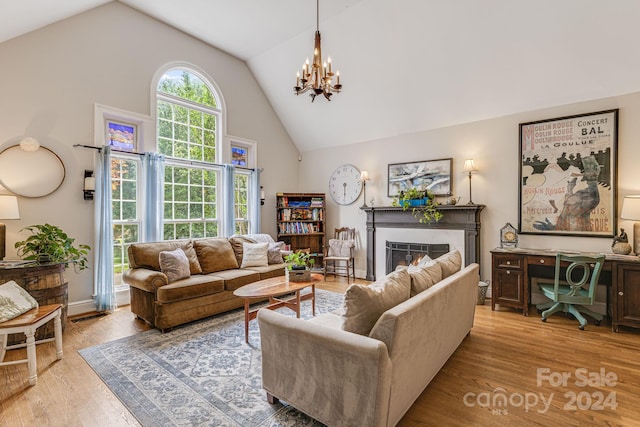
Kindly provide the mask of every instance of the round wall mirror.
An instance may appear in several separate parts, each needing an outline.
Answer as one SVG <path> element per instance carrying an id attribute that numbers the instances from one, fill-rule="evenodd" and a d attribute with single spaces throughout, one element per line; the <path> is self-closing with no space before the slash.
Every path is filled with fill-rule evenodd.
<path id="1" fill-rule="evenodd" d="M 46 196 L 59 188 L 65 177 L 65 169 L 62 160 L 52 151 L 45 147 L 41 146 L 35 151 L 25 151 L 18 145 L 14 145 L 0 152 L 0 184 L 8 190 L 20 196 L 33 198 Z"/>

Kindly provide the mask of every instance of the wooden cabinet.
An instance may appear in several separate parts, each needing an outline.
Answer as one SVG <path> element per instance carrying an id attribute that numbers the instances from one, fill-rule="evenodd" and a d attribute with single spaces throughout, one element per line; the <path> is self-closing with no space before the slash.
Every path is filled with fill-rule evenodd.
<path id="1" fill-rule="evenodd" d="M 618 263 L 616 269 L 616 275 L 611 288 L 612 316 L 612 329 L 617 332 L 620 325 L 638 328 L 640 325 L 640 265 L 637 263 Z"/>
<path id="2" fill-rule="evenodd" d="M 525 260 L 523 255 L 510 253 L 492 253 L 492 310 L 497 305 L 515 308 L 522 309 L 525 316 L 528 315 L 529 293 L 528 285 L 524 269 L 525 265 Z"/>
<path id="3" fill-rule="evenodd" d="M 326 201 L 324 193 L 278 193 L 276 206 L 277 230 L 277 240 L 286 242 L 292 250 L 309 250 L 316 261 L 316 265 L 323 265 L 322 260 L 325 242 Z"/>

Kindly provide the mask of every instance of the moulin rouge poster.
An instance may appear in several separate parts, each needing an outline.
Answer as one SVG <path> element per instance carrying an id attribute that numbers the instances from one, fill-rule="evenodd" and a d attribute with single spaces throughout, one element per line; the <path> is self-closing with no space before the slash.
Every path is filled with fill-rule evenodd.
<path id="1" fill-rule="evenodd" d="M 526 234 L 557 234 L 610 237 L 616 234 L 616 162 L 618 109 L 594 113 L 520 124 L 520 186 L 520 211 L 519 220 L 520 232 Z"/>

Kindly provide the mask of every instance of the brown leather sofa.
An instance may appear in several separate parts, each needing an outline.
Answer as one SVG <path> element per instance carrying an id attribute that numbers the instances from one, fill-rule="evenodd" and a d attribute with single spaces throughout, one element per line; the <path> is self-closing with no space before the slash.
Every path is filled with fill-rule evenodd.
<path id="1" fill-rule="evenodd" d="M 131 310 L 137 317 L 164 331 L 179 325 L 243 306 L 244 300 L 233 295 L 233 291 L 244 285 L 268 278 L 284 275 L 284 262 L 241 268 L 243 256 L 243 244 L 257 241 L 245 236 L 233 236 L 229 238 L 210 238 L 187 240 L 180 240 L 133 244 L 128 248 L 129 268 L 123 274 L 123 282 L 130 286 Z M 187 257 L 191 276 L 171 282 L 161 270 L 159 258 L 162 251 L 171 251 L 181 247 Z"/>

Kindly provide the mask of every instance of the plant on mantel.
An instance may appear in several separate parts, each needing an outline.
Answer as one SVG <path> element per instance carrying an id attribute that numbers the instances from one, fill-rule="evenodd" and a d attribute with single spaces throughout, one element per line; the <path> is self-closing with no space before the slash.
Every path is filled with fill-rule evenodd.
<path id="1" fill-rule="evenodd" d="M 423 224 L 440 221 L 443 217 L 443 214 L 437 210 L 438 202 L 434 194 L 428 190 L 422 190 L 414 187 L 406 191 L 407 192 L 402 191 L 392 200 L 392 206 L 402 206 L 404 212 L 405 211 L 411 208 L 412 210 L 412 215 Z"/>

